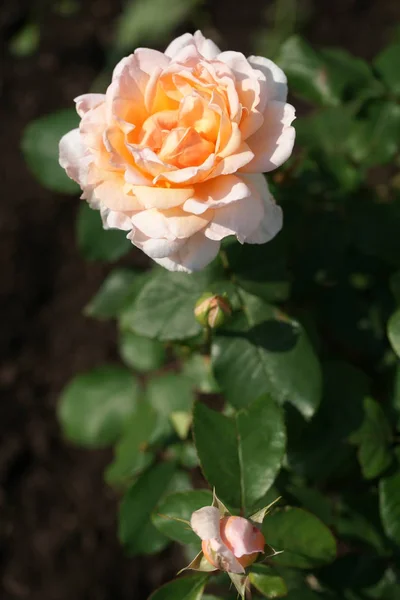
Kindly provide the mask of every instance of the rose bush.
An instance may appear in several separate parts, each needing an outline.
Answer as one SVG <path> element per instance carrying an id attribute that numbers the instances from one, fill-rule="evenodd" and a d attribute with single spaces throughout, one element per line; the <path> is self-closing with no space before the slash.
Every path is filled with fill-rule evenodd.
<path id="1" fill-rule="evenodd" d="M 216 257 L 223 237 L 234 235 L 241 242 L 260 244 L 269 241 L 282 227 L 282 213 L 269 192 L 263 173 L 273 170 L 284 162 L 291 154 L 295 136 L 293 126 L 294 108 L 286 103 L 287 89 L 285 74 L 271 60 L 253 55 L 247 59 L 239 52 L 221 52 L 214 43 L 197 32 L 176 38 L 163 53 L 141 47 L 117 65 L 106 94 L 85 94 L 76 99 L 77 111 L 81 118 L 80 126 L 65 135 L 60 142 L 60 164 L 83 189 L 82 197 L 101 212 L 104 227 L 126 230 L 132 243 L 169 270 L 194 271 L 202 268 Z"/>

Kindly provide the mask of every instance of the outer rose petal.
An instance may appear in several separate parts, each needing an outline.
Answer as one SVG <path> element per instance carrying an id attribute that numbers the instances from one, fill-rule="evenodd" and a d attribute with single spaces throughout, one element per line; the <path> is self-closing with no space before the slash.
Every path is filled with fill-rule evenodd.
<path id="1" fill-rule="evenodd" d="M 95 108 L 105 101 L 105 94 L 91 93 L 81 95 L 75 98 L 74 101 L 76 104 L 76 109 L 79 116 L 83 117 L 86 112 Z"/>
<path id="2" fill-rule="evenodd" d="M 220 51 L 216 44 L 209 39 L 205 38 L 200 31 L 196 31 L 194 35 L 187 33 L 177 38 L 170 43 L 165 51 L 166 56 L 173 59 L 179 54 L 182 49 L 190 45 L 195 45 L 199 53 L 203 55 L 206 58 L 210 60 L 216 57 L 220 52 Z"/>
<path id="3" fill-rule="evenodd" d="M 236 201 L 250 196 L 252 192 L 242 179 L 234 175 L 227 175 L 218 177 L 205 182 L 201 184 L 196 185 L 194 195 L 183 204 L 183 210 L 196 214 L 202 214 L 209 208 L 214 208 L 221 207 Z"/>
<path id="4" fill-rule="evenodd" d="M 163 259 L 154 259 L 157 263 L 171 271 L 178 271 L 190 273 L 195 271 L 199 271 L 209 264 L 217 256 L 221 243 L 207 239 L 201 231 L 188 239 L 183 247 L 175 254 Z"/>
<path id="5" fill-rule="evenodd" d="M 217 539 L 204 540 L 202 544 L 202 548 L 205 555 L 207 555 L 209 562 L 218 569 L 229 572 L 240 574 L 245 573 L 245 569 L 237 560 L 233 553 L 221 540 L 216 538 Z"/>
<path id="6" fill-rule="evenodd" d="M 106 180 L 95 187 L 94 194 L 95 198 L 108 208 L 115 211 L 135 211 L 142 210 L 143 207 L 139 200 L 133 195 L 124 192 L 124 180 L 122 176 L 120 177 L 114 177 Z"/>
<path id="7" fill-rule="evenodd" d="M 219 241 L 228 236 L 232 235 L 236 235 L 237 239 L 242 243 L 258 228 L 264 216 L 264 208 L 263 203 L 259 194 L 256 193 L 252 196 L 241 200 L 215 210 L 215 214 L 211 222 L 205 230 L 206 237 L 213 240 Z"/>
<path id="8" fill-rule="evenodd" d="M 212 217 L 212 210 L 199 216 L 186 213 L 179 208 L 172 208 L 167 210 L 149 209 L 138 212 L 132 216 L 132 224 L 147 236 L 158 239 L 163 238 L 170 240 L 178 238 L 185 239 L 189 238 L 207 225 Z"/>
<path id="9" fill-rule="evenodd" d="M 167 188 L 143 186 L 136 186 L 132 186 L 132 190 L 144 208 L 157 208 L 166 209 L 175 207 L 181 205 L 194 194 L 194 188 Z"/>
<path id="10" fill-rule="evenodd" d="M 62 137 L 59 144 L 59 163 L 62 168 L 64 168 L 68 176 L 79 184 L 83 189 L 87 184 L 88 173 L 89 165 L 93 159 L 84 145 L 83 146 L 81 135 L 79 129 L 73 129 Z"/>
<path id="11" fill-rule="evenodd" d="M 155 260 L 166 258 L 176 253 L 186 242 L 186 240 L 182 239 L 171 240 L 150 238 L 138 230 L 134 228 L 127 236 L 132 242 L 136 246 L 151 258 Z M 131 221 L 129 229 L 132 227 Z"/>
<path id="12" fill-rule="evenodd" d="M 269 191 L 266 179 L 262 174 L 241 175 L 248 185 L 252 189 L 254 194 L 259 193 L 264 203 L 264 216 L 256 230 L 246 237 L 245 242 L 255 244 L 262 244 L 267 242 L 274 238 L 281 229 L 283 224 L 283 213 L 281 207 L 275 203 L 275 201 Z"/>
<path id="13" fill-rule="evenodd" d="M 221 522 L 221 538 L 224 544 L 232 550 L 236 558 L 240 558 L 245 555 L 257 553 L 264 551 L 265 541 L 261 532 L 246 519 L 241 517 L 226 517 Z"/>
<path id="14" fill-rule="evenodd" d="M 101 208 L 101 215 L 104 229 L 117 229 L 125 231 L 130 231 L 132 228 L 132 224 L 130 218 L 124 213 L 107 209 Z"/>
<path id="15" fill-rule="evenodd" d="M 206 506 L 194 512 L 191 517 L 190 524 L 194 532 L 203 540 L 209 540 L 212 538 L 218 538 L 220 535 L 220 514 L 218 508 L 211 506 Z"/>
<path id="16" fill-rule="evenodd" d="M 242 168 L 242 171 L 251 173 L 268 172 L 276 168 L 285 162 L 291 156 L 295 138 L 295 129 L 290 126 L 295 117 L 295 108 L 291 105 L 276 101 L 273 101 L 268 104 L 264 114 L 264 120 L 263 124 L 258 131 L 247 139 L 247 143 L 253 152 L 254 156 L 253 160 Z"/>
<path id="17" fill-rule="evenodd" d="M 266 85 L 260 87 L 266 87 L 266 92 L 264 100 L 264 106 L 260 110 L 264 110 L 266 101 L 277 100 L 281 102 L 286 102 L 287 96 L 287 78 L 283 71 L 271 60 L 260 56 L 249 56 L 247 60 L 252 67 L 261 71 L 265 77 L 266 81 Z"/>

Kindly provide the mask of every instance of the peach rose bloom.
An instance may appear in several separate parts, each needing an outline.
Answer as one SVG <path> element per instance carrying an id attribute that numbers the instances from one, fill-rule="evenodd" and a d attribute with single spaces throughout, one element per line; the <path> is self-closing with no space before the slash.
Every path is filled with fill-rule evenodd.
<path id="1" fill-rule="evenodd" d="M 60 163 L 70 177 L 78 183 L 91 207 L 100 210 L 104 227 L 126 230 L 132 243 L 169 270 L 190 272 L 201 269 L 215 258 L 223 238 L 233 235 L 241 242 L 261 244 L 273 238 L 282 226 L 282 213 L 270 194 L 263 173 L 273 170 L 287 160 L 292 151 L 295 135 L 292 123 L 295 111 L 286 101 L 287 89 L 285 74 L 271 60 L 253 55 L 247 59 L 239 52 L 222 52 L 199 32 L 186 34 L 174 40 L 164 53 L 141 47 L 117 65 L 106 94 L 85 94 L 75 99 L 77 111 L 81 118 L 80 126 L 63 137 L 60 143 Z"/>
<path id="2" fill-rule="evenodd" d="M 190 523 L 193 530 L 202 540 L 202 550 L 205 558 L 214 568 L 234 573 L 244 573 L 246 567 L 252 564 L 257 558 L 259 553 L 264 551 L 265 543 L 264 537 L 260 530 L 248 520 L 242 517 L 232 516 L 221 518 L 218 508 L 212 506 L 208 506 L 195 511 L 192 515 Z"/>

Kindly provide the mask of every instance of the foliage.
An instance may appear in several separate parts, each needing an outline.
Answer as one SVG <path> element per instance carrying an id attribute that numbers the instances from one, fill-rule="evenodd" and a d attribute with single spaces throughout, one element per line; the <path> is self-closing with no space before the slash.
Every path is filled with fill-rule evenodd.
<path id="1" fill-rule="evenodd" d="M 212 502 L 208 483 L 235 514 L 248 515 L 281 496 L 264 521 L 263 530 L 268 544 L 284 552 L 251 567 L 249 576 L 256 598 L 286 597 L 290 600 L 389 600 L 400 597 L 400 456 L 397 431 L 400 427 L 400 245 L 399 241 L 400 207 L 399 176 L 389 163 L 398 169 L 400 144 L 400 79 L 398 42 L 382 50 L 371 65 L 341 49 L 315 50 L 296 33 L 281 45 L 276 59 L 288 75 L 290 92 L 306 106 L 297 123 L 297 151 L 290 161 L 268 181 L 285 214 L 285 227 L 277 239 L 263 246 L 243 246 L 229 240 L 213 264 L 199 274 L 170 273 L 157 267 L 145 272 L 115 266 L 84 311 L 90 318 L 117 320 L 121 365 L 108 365 L 76 376 L 60 395 L 59 418 L 66 439 L 86 447 L 113 446 L 114 457 L 105 474 L 106 481 L 120 492 L 119 538 L 129 554 L 154 554 L 175 540 L 199 551 L 199 541 L 187 525 L 193 511 Z M 41 184 L 55 192 L 76 194 L 77 188 L 57 165 L 57 141 L 78 122 L 72 111 L 66 110 L 33 121 L 23 133 L 22 148 L 28 166 Z M 117 28 L 114 53 L 127 52 L 136 42 L 157 40 L 174 29 L 198 3 L 175 0 L 165 13 L 164 2 L 129 2 Z M 82 204 L 77 223 L 77 242 L 86 259 L 114 262 L 132 249 L 121 232 L 102 230 L 98 214 Z M 216 332 L 201 326 L 193 314 L 196 303 L 206 291 L 228 298 L 234 312 Z M 169 582 L 151 595 L 152 600 L 217 598 L 203 592 L 209 580 L 203 573 Z M 383 184 L 375 184 L 377 168 L 384 170 Z M 230 598 L 227 585 L 218 592 L 218 598 Z"/>

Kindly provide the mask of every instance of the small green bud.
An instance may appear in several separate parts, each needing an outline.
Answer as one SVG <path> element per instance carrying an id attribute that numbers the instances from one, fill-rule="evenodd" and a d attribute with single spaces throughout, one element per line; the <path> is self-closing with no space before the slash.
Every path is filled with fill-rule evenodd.
<path id="1" fill-rule="evenodd" d="M 230 316 L 232 312 L 232 308 L 226 295 L 216 295 L 206 291 L 199 299 L 196 303 L 194 311 L 197 321 L 205 327 L 209 327 L 213 329 L 221 326 L 225 323 L 226 318 Z"/>

